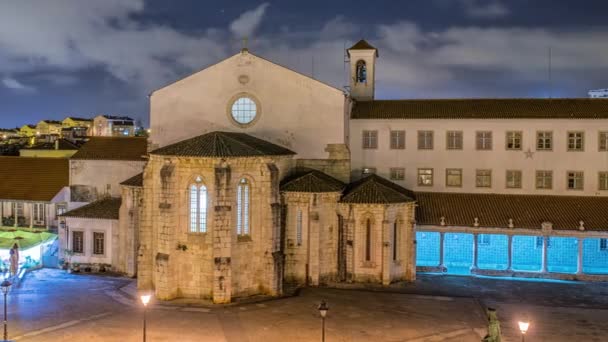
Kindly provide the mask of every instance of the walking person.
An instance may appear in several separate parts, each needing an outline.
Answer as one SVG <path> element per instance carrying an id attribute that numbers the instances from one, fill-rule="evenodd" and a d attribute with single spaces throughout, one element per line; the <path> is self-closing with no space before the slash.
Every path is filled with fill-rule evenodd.
<path id="1" fill-rule="evenodd" d="M 10 272 L 11 276 L 15 276 L 16 275 L 18 271 L 19 259 L 19 247 L 17 243 L 15 243 L 11 249 L 10 252 Z"/>

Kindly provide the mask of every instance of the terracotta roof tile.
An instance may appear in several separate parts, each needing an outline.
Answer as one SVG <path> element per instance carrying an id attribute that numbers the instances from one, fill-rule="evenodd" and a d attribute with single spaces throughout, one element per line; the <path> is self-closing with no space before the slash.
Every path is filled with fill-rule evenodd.
<path id="1" fill-rule="evenodd" d="M 398 185 L 375 174 L 371 174 L 371 175 L 348 185 L 340 202 L 344 203 L 361 204 L 379 204 L 402 203 L 413 202 L 415 197 L 413 192 Z"/>
<path id="2" fill-rule="evenodd" d="M 0 156 L 0 199 L 11 200 L 46 201 L 51 201 L 60 190 L 69 185 L 69 163 L 68 159 L 58 158 L 41 158 L 19 157 L 12 157 Z"/>
<path id="3" fill-rule="evenodd" d="M 601 99 L 586 99 L 438 99 L 416 100 L 380 100 L 356 102 L 351 114 L 351 119 L 547 119 L 608 119 L 608 101 Z"/>
<path id="4" fill-rule="evenodd" d="M 154 150 L 149 154 L 173 156 L 204 157 L 220 158 L 231 157 L 250 157 L 263 156 L 286 155 L 294 155 L 295 152 L 280 146 L 244 133 L 228 132 L 220 132 L 218 131 L 205 134 Z"/>
<path id="5" fill-rule="evenodd" d="M 555 230 L 577 230 L 579 226 L 579 221 L 583 221 L 585 230 L 599 230 L 608 231 L 608 197 L 540 195 L 524 195 L 447 193 L 417 192 L 416 197 L 418 203 L 416 215 L 417 224 L 430 225 L 440 225 L 442 215 L 446 225 L 465 226 L 472 227 L 477 216 L 480 227 L 495 227 L 508 228 L 509 219 L 513 219 L 513 225 L 517 228 L 540 229 L 543 222 L 551 222 Z"/>
<path id="6" fill-rule="evenodd" d="M 77 208 L 60 215 L 64 217 L 83 218 L 105 219 L 109 219 L 116 220 L 119 218 L 119 211 L 121 204 L 121 198 L 106 198 L 88 204 L 84 206 Z"/>
<path id="7" fill-rule="evenodd" d="M 322 172 L 315 170 L 311 170 L 306 172 L 297 174 L 283 181 L 280 187 L 281 191 L 288 192 L 301 192 L 312 193 L 335 192 L 341 192 L 345 187 L 344 183 Z"/>
<path id="8" fill-rule="evenodd" d="M 138 137 L 92 137 L 69 159 L 100 160 L 128 160 L 137 161 L 144 160 L 144 157 L 147 153 L 147 139 Z"/>
<path id="9" fill-rule="evenodd" d="M 139 187 L 143 187 L 143 173 L 140 173 L 120 183 L 121 185 L 128 186 Z"/>

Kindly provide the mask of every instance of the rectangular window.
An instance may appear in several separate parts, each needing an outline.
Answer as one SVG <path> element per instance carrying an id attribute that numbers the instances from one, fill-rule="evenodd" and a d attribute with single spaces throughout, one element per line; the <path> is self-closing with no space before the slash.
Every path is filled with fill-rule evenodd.
<path id="1" fill-rule="evenodd" d="M 390 134 L 390 148 L 393 149 L 405 149 L 405 131 L 391 131 Z"/>
<path id="2" fill-rule="evenodd" d="M 423 150 L 432 150 L 433 148 L 433 135 L 434 135 L 433 131 L 418 131 L 418 149 Z"/>
<path id="3" fill-rule="evenodd" d="M 583 151 L 584 149 L 584 132 L 568 132 L 568 151 Z"/>
<path id="4" fill-rule="evenodd" d="M 446 186 L 449 187 L 462 187 L 462 169 L 446 169 Z"/>
<path id="5" fill-rule="evenodd" d="M 390 179 L 392 180 L 399 181 L 403 181 L 405 176 L 405 169 L 403 168 L 391 168 L 390 171 Z"/>
<path id="6" fill-rule="evenodd" d="M 553 179 L 552 174 L 553 176 L 552 171 L 546 170 L 537 170 L 536 173 L 536 188 L 539 189 L 552 189 L 552 181 Z"/>
<path id="7" fill-rule="evenodd" d="M 422 169 L 418 169 L 418 185 L 421 186 L 432 186 L 433 184 L 433 169 L 431 168 L 420 168 Z"/>
<path id="8" fill-rule="evenodd" d="M 79 254 L 83 254 L 84 252 L 84 232 L 80 231 L 73 231 L 72 234 L 72 249 L 73 253 Z"/>
<path id="9" fill-rule="evenodd" d="M 567 172 L 567 189 L 570 190 L 583 190 L 584 186 L 583 184 L 584 180 L 584 175 L 582 171 L 571 171 Z"/>
<path id="10" fill-rule="evenodd" d="M 103 255 L 105 252 L 105 234 L 102 232 L 94 232 L 93 235 L 93 243 L 94 247 L 93 254 L 98 255 Z"/>
<path id="11" fill-rule="evenodd" d="M 539 150 L 552 150 L 553 146 L 552 142 L 553 138 L 553 133 L 550 131 L 537 131 L 537 136 L 536 149 Z"/>
<path id="12" fill-rule="evenodd" d="M 376 169 L 375 167 L 362 167 L 361 171 L 363 176 L 364 175 L 375 174 L 377 170 Z"/>
<path id="13" fill-rule="evenodd" d="M 608 132 L 604 131 L 605 132 L 599 132 L 599 151 L 608 151 Z"/>
<path id="14" fill-rule="evenodd" d="M 446 148 L 449 150 L 462 150 L 463 148 L 463 135 L 462 131 L 448 131 L 447 134 Z"/>
<path id="15" fill-rule="evenodd" d="M 602 171 L 604 172 L 599 172 L 599 190 L 608 190 L 608 171 Z"/>
<path id="16" fill-rule="evenodd" d="M 508 131 L 506 134 L 506 149 L 509 150 L 521 150 L 522 148 L 522 139 L 523 133 L 520 131 Z"/>
<path id="17" fill-rule="evenodd" d="M 47 206 L 43 203 L 34 203 L 32 208 L 33 210 L 33 223 L 36 225 L 40 226 L 45 224 L 45 206 Z"/>
<path id="18" fill-rule="evenodd" d="M 602 239 L 599 239 L 599 247 L 600 251 L 607 251 L 608 249 L 608 239 L 604 238 L 600 238 Z"/>
<path id="19" fill-rule="evenodd" d="M 506 173 L 506 188 L 521 188 L 522 186 L 522 171 L 518 170 L 507 170 Z"/>
<path id="20" fill-rule="evenodd" d="M 58 216 L 64 214 L 67 210 L 67 204 L 63 203 L 56 205 L 56 215 Z"/>
<path id="21" fill-rule="evenodd" d="M 378 132 L 374 130 L 364 130 L 362 134 L 363 134 L 362 138 L 363 144 L 363 149 L 377 149 L 378 145 L 377 146 L 378 140 Z"/>
<path id="22" fill-rule="evenodd" d="M 490 131 L 480 131 L 476 132 L 476 149 L 479 150 L 491 150 L 492 148 L 492 132 Z"/>
<path id="23" fill-rule="evenodd" d="M 476 170 L 476 187 L 485 188 L 490 188 L 491 186 L 491 170 Z"/>
<path id="24" fill-rule="evenodd" d="M 23 202 L 13 202 L 12 211 L 12 215 L 16 215 L 18 217 L 23 217 L 24 215 L 24 206 Z"/>
<path id="25" fill-rule="evenodd" d="M 299 207 L 297 210 L 296 227 L 296 238 L 297 246 L 301 246 L 302 244 L 302 234 L 303 222 L 302 211 Z"/>

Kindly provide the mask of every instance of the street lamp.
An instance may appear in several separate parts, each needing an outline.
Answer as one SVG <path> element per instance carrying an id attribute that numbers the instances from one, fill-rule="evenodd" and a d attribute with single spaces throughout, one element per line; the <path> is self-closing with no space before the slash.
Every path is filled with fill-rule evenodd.
<path id="1" fill-rule="evenodd" d="M 7 323 L 7 295 L 9 290 L 11 286 L 12 285 L 10 281 L 5 279 L 1 284 L 0 282 L 0 287 L 4 296 L 4 326 L 3 340 L 8 340 Z"/>
<path id="2" fill-rule="evenodd" d="M 527 332 L 529 328 L 530 323 L 526 320 L 527 321 L 519 321 L 518 323 L 520 331 L 521 331 L 522 337 L 521 341 L 524 342 L 525 342 L 525 335 Z"/>
<path id="3" fill-rule="evenodd" d="M 325 319 L 329 308 L 325 300 L 323 300 L 318 307 L 319 312 L 322 319 L 322 342 L 325 342 Z"/>
<path id="4" fill-rule="evenodd" d="M 146 340 L 146 309 L 151 297 L 151 295 L 147 294 L 145 294 L 140 296 L 141 302 L 142 302 L 144 306 L 143 319 L 143 341 L 145 342 Z"/>

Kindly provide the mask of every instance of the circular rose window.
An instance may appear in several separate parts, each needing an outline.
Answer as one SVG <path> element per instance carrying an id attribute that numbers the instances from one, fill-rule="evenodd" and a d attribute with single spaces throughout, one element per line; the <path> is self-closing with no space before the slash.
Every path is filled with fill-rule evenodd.
<path id="1" fill-rule="evenodd" d="M 247 96 L 241 96 L 236 99 L 232 104 L 231 111 L 232 118 L 238 123 L 244 125 L 250 124 L 256 119 L 258 110 L 256 102 L 251 98 Z"/>

